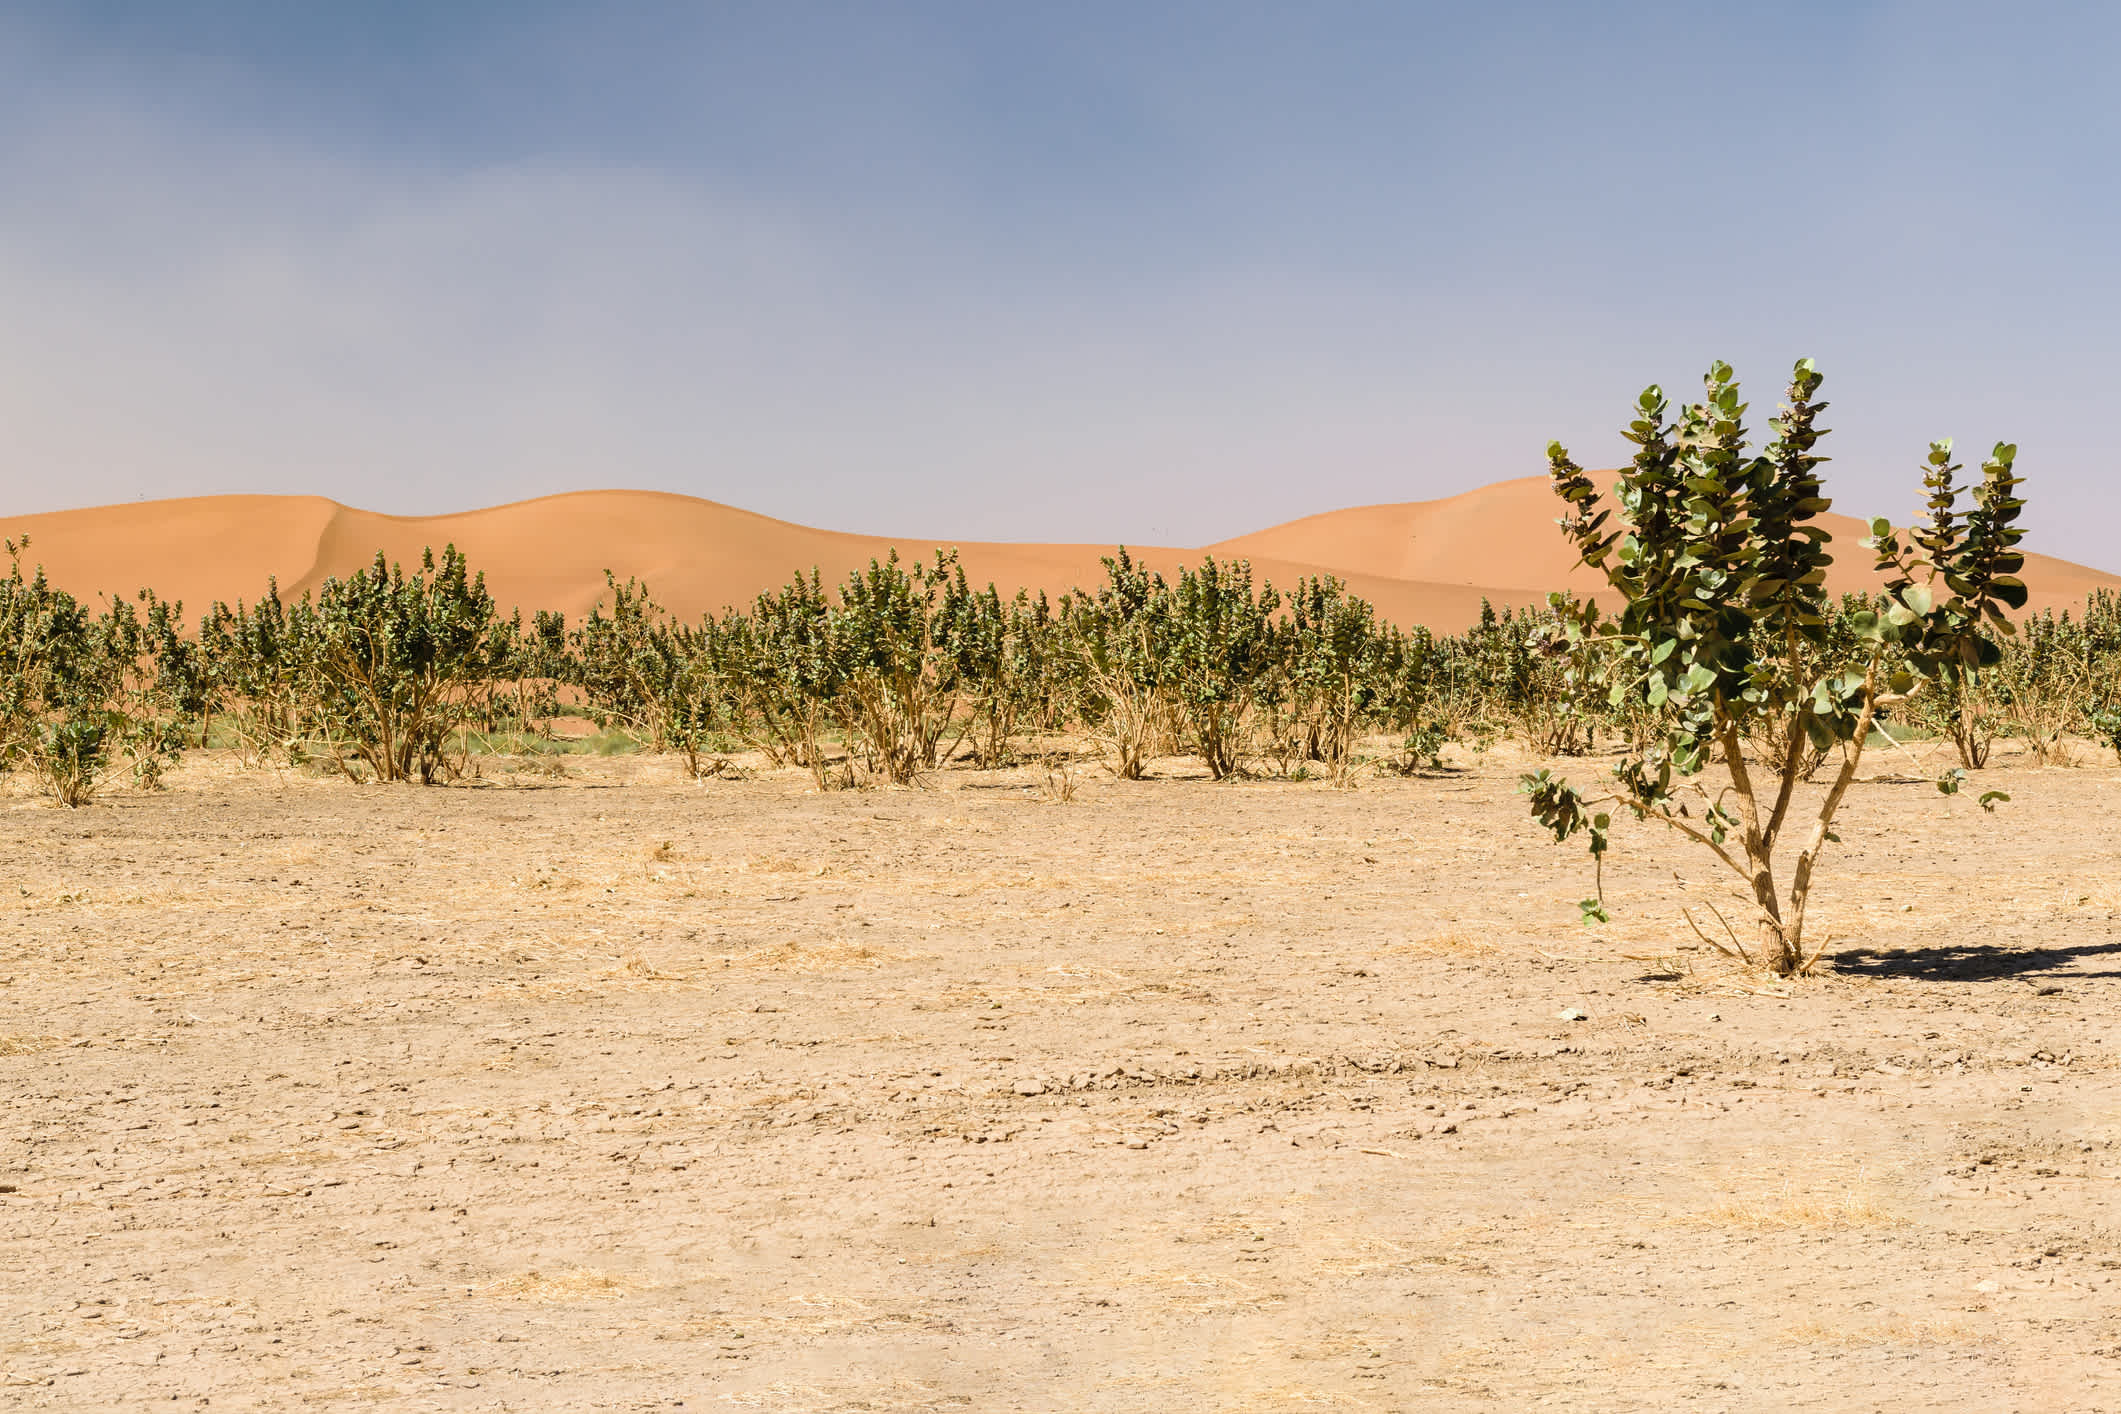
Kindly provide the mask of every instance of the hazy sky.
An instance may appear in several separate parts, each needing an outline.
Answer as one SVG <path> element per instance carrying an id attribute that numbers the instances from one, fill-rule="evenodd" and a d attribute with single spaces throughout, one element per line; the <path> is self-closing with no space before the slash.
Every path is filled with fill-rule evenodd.
<path id="1" fill-rule="evenodd" d="M 1712 357 L 1736 363 L 1764 423 L 1793 358 L 1814 355 L 1828 377 L 1838 509 L 1911 515 L 1926 440 L 1952 434 L 1973 462 L 1999 436 L 2020 442 L 2039 548 L 2119 569 L 2112 445 L 2121 335 L 2121 6 L 1922 3 L 1309 3 L 625 4 L 5 0 L 0 6 L 0 504 L 14 511 L 222 491 L 318 492 L 391 513 L 451 510 L 581 487 L 639 486 L 698 494 L 815 525 L 925 537 L 1201 543 L 1321 509 L 1438 496 L 1542 469 L 1549 436 L 1610 465 L 1632 396 L 1648 381 L 1689 394 Z"/>

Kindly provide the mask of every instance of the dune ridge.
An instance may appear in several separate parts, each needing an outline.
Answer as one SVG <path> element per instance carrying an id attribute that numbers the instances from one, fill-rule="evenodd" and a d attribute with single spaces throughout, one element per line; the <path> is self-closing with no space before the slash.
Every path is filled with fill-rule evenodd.
<path id="1" fill-rule="evenodd" d="M 149 587 L 197 612 L 213 600 L 255 600 L 273 579 L 290 598 L 368 565 L 378 551 L 409 565 L 424 548 L 456 543 L 504 606 L 583 614 L 605 594 L 604 571 L 642 579 L 665 607 L 685 619 L 749 601 L 815 566 L 830 583 L 896 547 L 903 558 L 924 558 L 953 542 L 880 537 L 813 528 L 702 499 L 665 492 L 609 490 L 570 492 L 470 511 L 429 516 L 387 516 L 316 496 L 233 495 L 168 500 L 0 518 L 0 534 L 32 540 L 25 562 L 42 565 L 54 583 L 84 597 Z M 1487 485 L 1454 497 L 1333 510 L 1202 547 L 1129 546 L 1138 559 L 1168 574 L 1206 554 L 1250 559 L 1256 575 L 1286 587 L 1302 576 L 1336 574 L 1393 621 L 1453 632 L 1477 620 L 1483 599 L 1500 606 L 1536 604 L 1552 588 L 1594 592 L 1603 581 L 1573 563 L 1545 477 Z M 1111 545 L 954 542 L 973 582 L 1054 595 L 1099 582 Z M 2033 608 L 2078 606 L 2093 588 L 2121 588 L 2121 576 L 2034 554 L 2025 568 Z M 1861 521 L 1833 514 L 1823 517 L 1842 553 L 1829 578 L 1836 591 L 1863 591 L 1878 583 L 1857 543 L 1868 531 Z"/>

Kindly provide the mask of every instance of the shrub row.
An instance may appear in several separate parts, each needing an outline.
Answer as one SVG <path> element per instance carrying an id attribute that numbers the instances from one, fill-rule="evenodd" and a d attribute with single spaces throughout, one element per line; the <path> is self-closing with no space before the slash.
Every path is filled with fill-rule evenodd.
<path id="1" fill-rule="evenodd" d="M 1167 579 L 1121 550 L 1104 561 L 1104 582 L 1058 599 L 973 587 L 952 552 L 908 564 L 891 555 L 829 587 L 814 570 L 743 608 L 682 623 L 660 609 L 643 583 L 611 579 L 605 601 L 575 624 L 552 612 L 506 616 L 454 546 L 408 570 L 385 559 L 289 603 L 273 585 L 253 603 L 214 604 L 195 622 L 150 590 L 94 608 L 22 569 L 22 545 L 8 543 L 12 567 L 0 586 L 0 764 L 29 772 L 57 800 L 77 806 L 116 770 L 149 787 L 187 745 L 230 744 L 248 761 L 318 766 L 357 780 L 446 781 L 507 734 L 549 735 L 554 719 L 580 716 L 712 775 L 741 747 L 811 771 L 822 787 L 879 778 L 903 783 L 953 760 L 990 768 L 1048 753 L 1061 738 L 1088 737 L 1117 776 L 1138 779 L 1153 756 L 1193 754 L 1216 779 L 1243 773 L 1344 777 L 1361 764 L 1408 773 L 1434 763 L 1446 740 L 1514 738 L 1542 754 L 1567 755 L 1649 739 L 1663 724 L 1641 695 L 1589 690 L 1565 643 L 1566 601 L 1527 611 L 1489 608 L 1461 635 L 1396 627 L 1333 578 L 1302 579 L 1285 591 L 1255 579 L 1246 561 L 1207 558 Z M 2046 761 L 2071 737 L 2095 736 L 2121 749 L 2121 598 L 2099 590 L 2080 613 L 2026 614 L 1996 662 L 1908 703 L 1902 728 L 1949 738 L 1965 768 L 1980 768 L 1998 738 L 2015 736 Z M 1863 645 L 1857 618 L 1878 604 L 1845 595 L 1801 670 L 1816 678 Z M 1396 747 L 1366 762 L 1361 744 L 1382 735 Z"/>

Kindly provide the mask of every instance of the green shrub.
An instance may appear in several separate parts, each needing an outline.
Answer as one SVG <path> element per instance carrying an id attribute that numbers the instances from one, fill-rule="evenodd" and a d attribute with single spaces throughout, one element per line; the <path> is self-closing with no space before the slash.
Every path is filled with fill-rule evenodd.
<path id="1" fill-rule="evenodd" d="M 1569 626 L 1572 653 L 1587 667 L 1599 651 L 1614 674 L 1610 700 L 1636 699 L 1672 714 L 1661 739 L 1628 754 L 1614 770 L 1615 789 L 1595 799 L 1543 770 L 1522 779 L 1534 816 L 1560 840 L 1585 831 L 1596 861 L 1608 847 L 1610 819 L 1596 807 L 1613 802 L 1699 842 L 1742 882 L 1757 912 L 1754 962 L 1782 975 L 1810 966 L 1803 929 L 1813 877 L 1874 726 L 1920 691 L 1964 681 L 2002 656 L 1991 634 L 2011 631 L 2004 609 L 2024 606 L 2013 446 L 1998 444 L 1963 515 L 1948 443 L 1933 443 L 1925 475 L 1931 519 L 1905 546 L 1886 520 L 1874 521 L 1870 543 L 1887 584 L 1882 609 L 1850 613 L 1855 657 L 1827 663 L 1813 655 L 1830 644 L 1826 532 L 1812 522 L 1829 506 L 1819 479 L 1817 374 L 1809 360 L 1797 364 L 1773 442 L 1750 455 L 1738 387 L 1725 364 L 1709 370 L 1704 398 L 1668 424 L 1666 399 L 1655 386 L 1643 392 L 1626 436 L 1640 449 L 1616 486 L 1623 524 L 1611 528 L 1592 482 L 1557 443 L 1549 447 L 1552 482 L 1570 513 L 1561 524 L 1585 563 L 1602 571 L 1623 606 L 1615 619 L 1581 607 Z M 1829 785 L 1802 807 L 1797 793 L 1805 744 L 1841 755 Z M 1746 738 L 1784 742 L 1781 756 L 1754 769 L 1742 750 Z M 1795 858 L 1786 877 L 1777 873 L 1787 830 L 1796 833 Z M 1729 784 L 1712 792 L 1697 778 L 1719 762 Z M 1585 900 L 1586 916 L 1603 917 L 1602 899 Z"/>
<path id="2" fill-rule="evenodd" d="M 829 785 L 825 737 L 837 718 L 851 670 L 837 631 L 836 618 L 815 568 L 807 579 L 799 575 L 776 593 L 757 596 L 750 615 L 729 615 L 719 639 L 723 662 L 738 700 L 739 724 L 748 741 L 776 763 L 808 767 L 821 789 Z M 851 784 L 851 756 L 847 768 Z"/>
<path id="3" fill-rule="evenodd" d="M 895 783 L 909 783 L 937 764 L 937 748 L 960 708 L 965 680 L 958 639 L 970 628 L 976 609 L 953 552 L 938 551 L 932 564 L 901 565 L 895 552 L 848 577 L 833 619 L 832 639 L 845 668 L 839 713 L 850 742 L 858 742 L 870 766 Z"/>
<path id="4" fill-rule="evenodd" d="M 1166 726 L 1170 711 L 1172 607 L 1170 591 L 1162 576 L 1136 563 L 1122 546 L 1116 555 L 1102 559 L 1107 581 L 1093 592 L 1071 594 L 1063 602 L 1066 643 L 1079 662 L 1083 723 L 1110 756 L 1112 770 L 1120 779 L 1140 780 L 1147 757 Z"/>
<path id="5" fill-rule="evenodd" d="M 1169 590 L 1169 613 L 1161 621 L 1168 631 L 1161 645 L 1167 690 L 1184 738 L 1216 781 L 1236 775 L 1247 749 L 1256 695 L 1274 662 L 1278 645 L 1274 617 L 1281 599 L 1270 584 L 1254 588 L 1249 561 L 1219 561 L 1209 556 L 1196 568 L 1181 567 L 1177 582 Z"/>
<path id="6" fill-rule="evenodd" d="M 621 583 L 607 570 L 610 612 L 595 604 L 581 626 L 565 637 L 567 657 L 551 671 L 579 689 L 590 717 L 602 731 L 624 731 L 657 752 L 676 751 L 693 779 L 720 772 L 726 764 L 716 749 L 739 727 L 735 694 L 725 671 L 721 627 L 709 616 L 696 628 L 672 623 L 637 579 Z M 549 645 L 554 639 L 554 625 L 541 615 L 536 636 Z"/>
<path id="7" fill-rule="evenodd" d="M 514 679 L 520 656 L 520 621 L 502 620 L 481 575 L 474 576 L 453 544 L 438 564 L 431 550 L 423 552 L 420 570 L 409 577 L 380 552 L 371 566 L 343 580 L 332 578 L 286 613 L 284 651 L 299 735 L 312 742 L 349 777 L 358 778 L 362 767 L 373 780 L 431 783 L 462 773 L 467 751 L 456 738 L 461 730 L 491 717 L 494 692 Z"/>
<path id="8" fill-rule="evenodd" d="M 10 572 L 0 583 L 0 767 L 26 767 L 44 791 L 69 809 L 91 801 L 116 751 L 131 757 L 139 783 L 152 786 L 180 747 L 152 711 L 152 682 L 141 669 L 148 642 L 140 618 L 121 600 L 99 615 L 69 594 L 50 585 L 41 568 L 25 579 L 20 566 L 27 540 L 5 542 Z"/>
<path id="9" fill-rule="evenodd" d="M 1010 760 L 1011 740 L 1026 724 L 1042 736 L 1058 728 L 1070 711 L 1070 678 L 1063 657 L 1059 621 L 1043 593 L 1035 597 L 1021 589 L 1006 602 L 991 583 L 977 594 L 966 591 L 960 566 L 958 595 L 967 607 L 955 630 L 954 643 L 958 670 L 969 708 L 965 728 L 977 764 L 990 769 Z"/>

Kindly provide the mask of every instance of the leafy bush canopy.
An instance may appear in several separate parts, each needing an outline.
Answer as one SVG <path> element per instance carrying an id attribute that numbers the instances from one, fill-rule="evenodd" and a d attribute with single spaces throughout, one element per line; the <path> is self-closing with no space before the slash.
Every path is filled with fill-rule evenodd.
<path id="1" fill-rule="evenodd" d="M 1639 449 L 1614 488 L 1621 520 L 1602 504 L 1591 480 L 1558 443 L 1549 445 L 1550 480 L 1569 513 L 1560 524 L 1586 564 L 1601 571 L 1621 607 L 1615 617 L 1557 598 L 1576 675 L 1609 677 L 1608 707 L 1640 706 L 1661 714 L 1660 726 L 1614 767 L 1615 789 L 1595 800 L 1543 770 L 1523 778 L 1534 815 L 1561 840 L 1586 831 L 1595 858 L 1608 848 L 1610 817 L 1595 806 L 1614 802 L 1700 842 L 1745 883 L 1757 910 L 1757 962 L 1780 974 L 1807 966 L 1802 929 L 1812 876 L 1874 727 L 1922 691 L 1963 685 L 2004 658 L 1994 635 L 2013 631 L 2004 609 L 2025 606 L 2014 446 L 1997 444 L 1962 515 L 1950 442 L 1932 443 L 1924 476 L 1930 521 L 1904 539 L 1882 518 L 1866 542 L 1887 582 L 1877 603 L 1847 610 L 1838 626 L 1825 588 L 1829 535 L 1813 521 L 1829 507 L 1819 473 L 1820 375 L 1809 359 L 1797 363 L 1769 443 L 1749 451 L 1744 404 L 1728 364 L 1711 365 L 1701 398 L 1672 417 L 1662 390 L 1645 389 L 1625 435 Z M 1839 751 L 1839 767 L 1817 798 L 1799 803 L 1807 752 Z M 1747 759 L 1747 740 L 1772 740 L 1778 751 L 1756 765 Z M 1796 850 L 1786 877 L 1778 874 L 1778 847 L 1793 830 Z M 1712 793 L 1697 779 L 1714 760 L 1729 782 Z M 1587 917 L 1603 914 L 1597 899 L 1585 901 Z"/>

